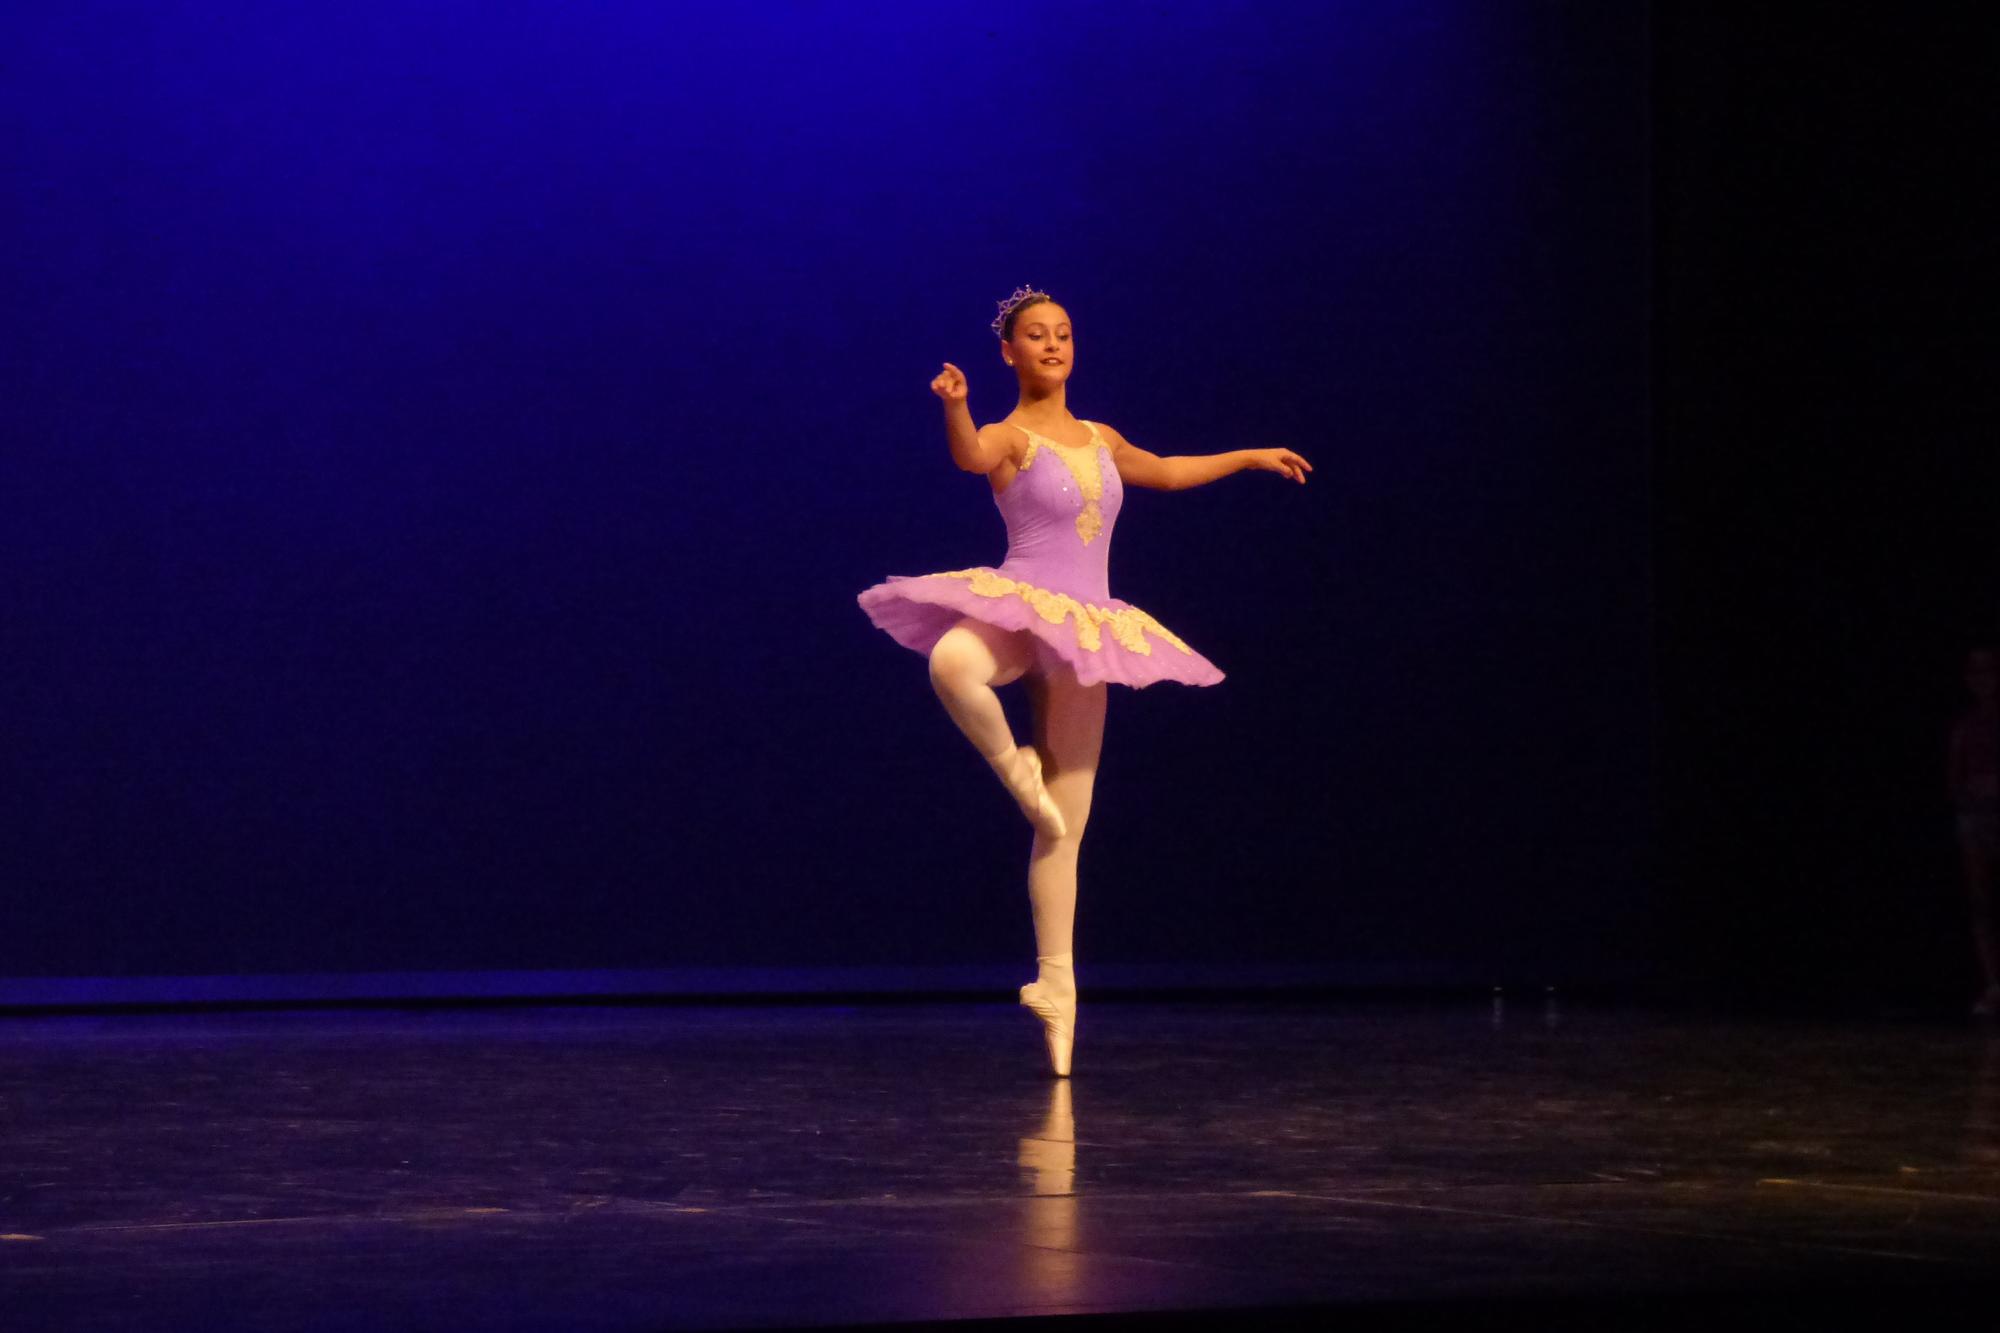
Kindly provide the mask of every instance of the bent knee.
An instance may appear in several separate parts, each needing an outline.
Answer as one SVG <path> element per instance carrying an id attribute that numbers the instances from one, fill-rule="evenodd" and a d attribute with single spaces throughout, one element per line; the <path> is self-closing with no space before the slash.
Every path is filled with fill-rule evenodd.
<path id="1" fill-rule="evenodd" d="M 929 673 L 933 681 L 942 684 L 956 684 L 976 682 L 991 674 L 994 666 L 991 653 L 982 641 L 968 631 L 954 627 L 939 639 L 928 655 Z"/>
<path id="2" fill-rule="evenodd" d="M 1007 684 L 1021 677 L 1033 662 L 1026 632 L 1011 633 L 968 618 L 946 631 L 932 648 L 928 658 L 933 682 L 949 685 L 983 684 L 997 686 Z"/>

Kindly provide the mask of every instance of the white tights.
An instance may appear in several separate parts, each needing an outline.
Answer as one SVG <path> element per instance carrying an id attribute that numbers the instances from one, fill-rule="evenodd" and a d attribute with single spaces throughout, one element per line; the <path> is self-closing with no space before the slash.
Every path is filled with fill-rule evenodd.
<path id="1" fill-rule="evenodd" d="M 1102 741 L 1108 687 L 1103 682 L 1085 687 L 1067 667 L 1036 673 L 1034 652 L 1028 631 L 1007 631 L 966 616 L 947 632 L 930 653 L 930 679 L 952 720 L 989 762 L 1004 758 L 1016 745 L 995 688 L 1027 676 L 1034 714 L 1034 746 L 1042 761 L 1044 782 L 1068 826 L 1063 837 L 1052 839 L 1036 832 L 1029 862 L 1028 885 L 1041 981 L 1059 997 L 1074 997 L 1073 938 L 1079 847 L 1089 812 Z"/>

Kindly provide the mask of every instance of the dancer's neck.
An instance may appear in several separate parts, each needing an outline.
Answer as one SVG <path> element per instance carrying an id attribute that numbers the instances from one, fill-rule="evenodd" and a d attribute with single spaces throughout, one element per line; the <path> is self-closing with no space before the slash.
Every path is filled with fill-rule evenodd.
<path id="1" fill-rule="evenodd" d="M 1026 426 L 1039 430 L 1045 427 L 1066 425 L 1076 420 L 1067 410 L 1065 386 L 1058 385 L 1053 391 L 1038 396 L 1023 392 L 1012 415 Z"/>

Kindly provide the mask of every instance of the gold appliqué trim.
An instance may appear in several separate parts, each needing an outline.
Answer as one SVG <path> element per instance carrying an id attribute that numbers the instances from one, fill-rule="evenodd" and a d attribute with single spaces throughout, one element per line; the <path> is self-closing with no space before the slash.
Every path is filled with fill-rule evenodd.
<path id="1" fill-rule="evenodd" d="M 1076 481 L 1085 503 L 1076 518 L 1075 527 L 1083 544 L 1088 545 L 1102 530 L 1102 516 L 1099 504 L 1103 486 L 1099 454 L 1103 441 L 1093 422 L 1086 422 L 1093 435 L 1092 445 L 1080 447 L 1066 445 L 1017 425 L 1029 439 L 1020 467 L 1023 471 L 1030 467 L 1042 444 L 1048 444 Z"/>
<path id="2" fill-rule="evenodd" d="M 1074 623 L 1078 644 L 1087 651 L 1099 651 L 1102 646 L 1102 627 L 1109 627 L 1116 642 L 1136 654 L 1151 656 L 1152 646 L 1144 636 L 1148 632 L 1188 655 L 1194 655 L 1192 648 L 1148 614 L 1135 607 L 1126 609 L 1104 608 L 1077 600 L 1070 596 L 1007 577 L 988 567 L 978 567 L 944 572 L 938 576 L 965 579 L 974 593 L 986 597 L 1020 596 L 1046 623 L 1060 625 L 1067 620 Z"/>

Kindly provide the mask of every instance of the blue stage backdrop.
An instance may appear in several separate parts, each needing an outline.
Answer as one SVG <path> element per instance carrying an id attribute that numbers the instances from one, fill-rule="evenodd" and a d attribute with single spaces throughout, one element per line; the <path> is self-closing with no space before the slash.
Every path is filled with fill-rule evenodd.
<path id="1" fill-rule="evenodd" d="M 1071 408 L 1164 455 L 1287 444 L 1315 465 L 1308 486 L 1256 472 L 1178 495 L 1131 490 L 1111 554 L 1112 591 L 1155 613 L 1230 673 L 1218 688 L 1116 689 L 1082 874 L 1079 967 L 1143 963 L 1188 977 L 1290 965 L 1349 980 L 1620 977 L 1645 968 L 1651 942 L 1645 18 L 1640 4 L 1463 0 L 1091 5 L 188 4 L 22 6 L 3 19 L 7 444 L 2 453 L 7 801 L 0 976 L 22 978 L 690 968 L 787 970 L 1019 965 L 1029 957 L 1025 824 L 931 695 L 922 660 L 868 625 L 853 596 L 874 580 L 999 560 L 1003 531 L 985 480 L 952 467 L 927 382 L 945 359 L 966 368 L 977 421 L 1007 414 L 1015 391 L 987 326 L 997 299 L 1025 281 L 1052 290 L 1076 318 Z"/>

